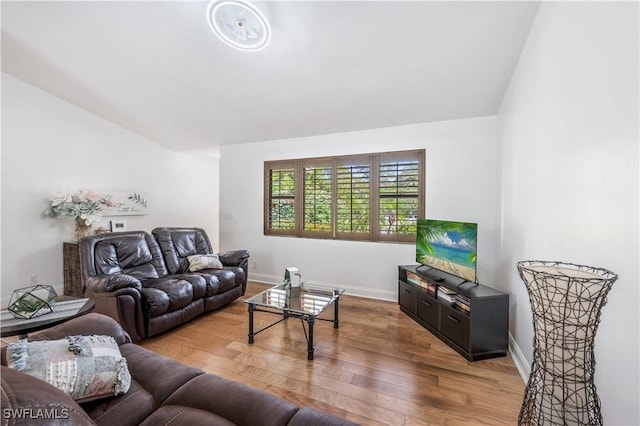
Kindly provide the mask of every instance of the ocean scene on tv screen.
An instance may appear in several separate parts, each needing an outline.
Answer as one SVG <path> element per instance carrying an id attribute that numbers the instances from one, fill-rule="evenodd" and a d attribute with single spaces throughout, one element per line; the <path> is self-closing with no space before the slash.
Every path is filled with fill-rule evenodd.
<path id="1" fill-rule="evenodd" d="M 476 275 L 477 240 L 477 224 L 471 223 L 419 219 L 417 224 L 416 247 L 416 261 L 420 263 L 449 273 L 469 281 L 475 281 Z"/>

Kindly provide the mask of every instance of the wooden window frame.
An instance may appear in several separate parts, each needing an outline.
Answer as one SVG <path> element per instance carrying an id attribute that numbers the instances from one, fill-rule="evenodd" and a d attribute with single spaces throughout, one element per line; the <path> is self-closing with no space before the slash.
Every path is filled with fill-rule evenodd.
<path id="1" fill-rule="evenodd" d="M 417 150 L 375 153 L 340 156 L 296 159 L 269 161 L 264 162 L 264 234 L 276 236 L 291 236 L 307 238 L 396 242 L 415 242 L 415 233 L 409 234 L 387 234 L 381 232 L 380 219 L 380 163 L 411 161 L 418 161 L 417 194 L 408 194 L 409 198 L 413 197 L 417 198 L 417 217 L 424 217 L 425 211 L 425 149 Z M 339 231 L 337 222 L 338 214 L 338 177 L 337 168 L 352 163 L 369 164 L 369 229 L 365 232 L 351 232 Z M 327 231 L 304 229 L 304 170 L 311 167 L 331 167 L 331 231 Z M 272 170 L 293 170 L 295 186 L 293 200 L 295 223 L 293 229 L 278 229 L 270 228 L 270 218 L 272 198 L 270 182 Z"/>

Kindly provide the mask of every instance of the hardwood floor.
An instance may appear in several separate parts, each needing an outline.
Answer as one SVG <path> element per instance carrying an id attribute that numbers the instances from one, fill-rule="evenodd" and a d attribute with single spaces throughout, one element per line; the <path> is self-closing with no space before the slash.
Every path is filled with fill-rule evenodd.
<path id="1" fill-rule="evenodd" d="M 317 321 L 314 330 L 315 350 L 313 362 L 307 360 L 305 336 L 299 320 L 290 319 L 256 335 L 254 345 L 247 344 L 248 322 L 247 306 L 242 300 L 265 289 L 265 285 L 249 282 L 246 296 L 224 308 L 200 317 L 161 336 L 143 341 L 141 345 L 156 352 L 209 372 L 269 391 L 302 406 L 312 406 L 364 425 L 515 425 L 525 387 L 510 356 L 470 363 L 401 312 L 397 303 L 374 300 L 345 295 L 340 299 L 340 329 L 334 330 L 331 322 Z M 278 318 L 265 313 L 255 313 L 256 331 Z M 333 309 L 328 309 L 321 317 L 332 318 Z"/>

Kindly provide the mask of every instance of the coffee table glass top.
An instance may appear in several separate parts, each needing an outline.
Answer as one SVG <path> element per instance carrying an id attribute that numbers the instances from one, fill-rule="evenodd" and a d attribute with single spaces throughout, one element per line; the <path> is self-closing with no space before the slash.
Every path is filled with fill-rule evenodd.
<path id="1" fill-rule="evenodd" d="M 258 306 L 304 315 L 318 315 L 322 312 L 344 293 L 344 289 L 332 289 L 304 286 L 299 288 L 299 292 L 296 297 L 296 289 L 286 290 L 283 284 L 272 287 L 246 300 L 245 303 L 252 304 Z"/>

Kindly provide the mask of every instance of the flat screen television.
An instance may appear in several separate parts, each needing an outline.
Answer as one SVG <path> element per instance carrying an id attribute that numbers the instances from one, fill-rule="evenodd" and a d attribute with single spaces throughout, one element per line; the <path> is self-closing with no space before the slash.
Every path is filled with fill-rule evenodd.
<path id="1" fill-rule="evenodd" d="M 428 266 L 471 282 L 476 282 L 477 234 L 477 224 L 473 223 L 446 221 L 426 219 L 417 219 L 416 248 L 416 261 L 422 265 Z"/>

